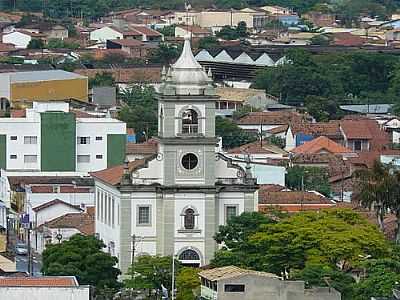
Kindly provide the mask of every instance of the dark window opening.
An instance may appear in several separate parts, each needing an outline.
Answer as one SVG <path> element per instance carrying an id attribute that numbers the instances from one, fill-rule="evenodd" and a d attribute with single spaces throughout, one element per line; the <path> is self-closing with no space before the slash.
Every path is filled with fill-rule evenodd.
<path id="1" fill-rule="evenodd" d="M 188 249 L 184 251 L 179 255 L 179 260 L 187 261 L 188 260 L 192 261 L 199 260 L 200 260 L 200 258 L 197 252 L 191 249 Z"/>
<path id="2" fill-rule="evenodd" d="M 194 229 L 195 225 L 195 213 L 193 209 L 189 208 L 185 211 L 184 220 L 184 228 L 187 229 Z"/>
<path id="3" fill-rule="evenodd" d="M 197 112 L 191 109 L 190 109 L 183 111 L 182 120 L 182 134 L 194 134 L 198 133 L 198 116 Z"/>
<path id="4" fill-rule="evenodd" d="M 224 291 L 227 292 L 244 292 L 245 290 L 245 285 L 239 284 L 228 284 L 224 285 Z"/>
<path id="5" fill-rule="evenodd" d="M 361 151 L 362 149 L 362 141 L 358 140 L 354 142 L 354 150 L 357 151 Z"/>

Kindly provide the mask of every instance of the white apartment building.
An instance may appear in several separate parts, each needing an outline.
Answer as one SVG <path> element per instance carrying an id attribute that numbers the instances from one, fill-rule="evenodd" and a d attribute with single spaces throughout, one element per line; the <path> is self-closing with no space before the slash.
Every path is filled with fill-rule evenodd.
<path id="1" fill-rule="evenodd" d="M 116 119 L 91 117 L 79 118 L 69 108 L 69 104 L 61 102 L 34 102 L 33 109 L 26 109 L 26 117 L 20 118 L 0 118 L 0 169 L 12 171 L 72 172 L 79 172 L 83 173 L 105 169 L 122 163 L 125 155 L 126 133 L 126 124 Z"/>

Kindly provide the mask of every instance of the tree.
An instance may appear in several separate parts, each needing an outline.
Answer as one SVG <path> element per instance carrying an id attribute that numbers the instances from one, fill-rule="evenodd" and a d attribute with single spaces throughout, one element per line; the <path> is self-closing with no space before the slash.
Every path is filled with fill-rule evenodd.
<path id="1" fill-rule="evenodd" d="M 310 95 L 305 98 L 305 105 L 307 112 L 315 118 L 319 122 L 325 122 L 334 119 L 339 119 L 344 114 L 340 110 L 339 106 L 337 101 L 324 97 Z"/>
<path id="2" fill-rule="evenodd" d="M 240 146 L 257 140 L 257 137 L 246 132 L 237 125 L 227 118 L 223 118 L 217 115 L 215 126 L 216 131 L 216 135 L 222 138 L 222 143 L 224 148 L 228 149 Z"/>
<path id="3" fill-rule="evenodd" d="M 100 289 L 105 288 L 117 288 L 119 285 L 117 278 L 120 272 L 115 266 L 118 260 L 109 254 L 102 251 L 105 247 L 104 243 L 93 236 L 85 236 L 77 234 L 59 244 L 53 244 L 47 245 L 43 253 L 43 264 L 42 271 L 44 275 L 49 276 L 65 275 L 76 276 L 81 285 L 92 285 Z"/>
<path id="4" fill-rule="evenodd" d="M 353 299 L 356 300 L 372 299 L 372 297 L 391 297 L 393 289 L 400 287 L 400 261 L 389 258 L 383 259 L 372 259 L 364 263 L 364 268 L 366 277 L 361 280 L 355 287 L 354 295 Z"/>
<path id="5" fill-rule="evenodd" d="M 156 63 L 161 63 L 167 65 L 171 64 L 174 60 L 178 58 L 181 52 L 181 48 L 173 45 L 169 45 L 165 43 L 161 43 L 150 55 L 150 61 Z"/>
<path id="6" fill-rule="evenodd" d="M 324 46 L 329 46 L 331 41 L 331 38 L 327 35 L 323 34 L 319 34 L 311 38 L 311 45 Z"/>
<path id="7" fill-rule="evenodd" d="M 48 41 L 47 46 L 48 49 L 70 49 L 74 50 L 79 48 L 81 46 L 77 43 L 68 43 L 60 39 L 57 39 L 53 38 Z"/>
<path id="8" fill-rule="evenodd" d="M 269 143 L 278 147 L 282 149 L 285 148 L 286 144 L 286 140 L 284 138 L 274 135 L 268 136 L 265 140 Z"/>
<path id="9" fill-rule="evenodd" d="M 332 268 L 339 266 L 342 271 L 350 270 L 359 264 L 362 256 L 370 255 L 377 258 L 385 257 L 390 251 L 390 246 L 381 232 L 365 218 L 349 209 L 331 209 L 318 212 L 302 212 L 284 219 L 276 224 L 268 224 L 260 227 L 258 231 L 249 237 L 249 245 L 253 247 L 250 256 L 256 253 L 257 260 L 250 267 L 279 274 L 285 270 L 290 273 L 290 270 L 302 270 L 308 265 L 317 263 L 326 265 Z"/>
<path id="10" fill-rule="evenodd" d="M 211 264 L 215 266 L 235 265 L 240 266 L 249 266 L 247 260 L 250 256 L 246 255 L 251 252 L 251 247 L 249 246 L 248 239 L 251 235 L 259 230 L 261 225 L 275 223 L 275 218 L 270 217 L 258 212 L 244 212 L 239 216 L 233 217 L 227 221 L 227 224 L 219 226 L 219 229 L 214 238 L 218 244 L 223 245 L 222 249 L 217 251 Z"/>
<path id="11" fill-rule="evenodd" d="M 236 29 L 230 26 L 223 26 L 220 31 L 219 30 L 216 34 L 216 36 L 225 40 L 235 40 L 239 38 L 240 37 Z"/>
<path id="12" fill-rule="evenodd" d="M 335 266 L 334 267 L 318 263 L 306 265 L 304 269 L 300 270 L 294 271 L 290 279 L 293 280 L 303 280 L 306 284 L 306 288 L 319 287 L 325 287 L 329 285 L 334 288 L 340 292 L 343 300 L 353 300 L 353 288 L 355 281 L 350 274 L 345 273 L 340 270 Z"/>
<path id="13" fill-rule="evenodd" d="M 101 73 L 96 73 L 96 74 L 93 78 L 89 79 L 89 88 L 95 87 L 98 86 L 114 86 L 115 84 L 115 80 L 111 72 L 103 72 Z"/>
<path id="14" fill-rule="evenodd" d="M 287 168 L 286 182 L 286 186 L 291 189 L 296 190 L 301 190 L 304 188 L 305 191 L 318 191 L 326 196 L 330 195 L 331 191 L 329 183 L 329 176 L 327 168 L 315 167 L 310 167 L 294 166 Z"/>
<path id="15" fill-rule="evenodd" d="M 128 128 L 134 128 L 137 134 L 147 139 L 157 134 L 158 128 L 158 121 L 157 102 L 154 95 L 154 90 L 152 87 L 144 86 L 133 86 L 129 89 L 124 91 L 121 95 L 122 100 L 125 105 L 124 105 L 119 113 L 119 119 L 127 123 Z"/>
<path id="16" fill-rule="evenodd" d="M 248 36 L 247 26 L 246 22 L 242 21 L 240 21 L 237 26 L 236 29 L 236 31 L 238 35 L 240 38 L 244 38 Z"/>
<path id="17" fill-rule="evenodd" d="M 166 287 L 171 292 L 172 270 L 172 256 L 157 256 L 143 255 L 138 257 L 133 266 L 130 266 L 128 273 L 130 274 L 134 273 L 134 278 L 125 279 L 124 284 L 127 287 L 137 289 L 144 289 L 148 290 L 150 296 L 152 289 L 161 290 L 162 286 Z M 176 272 L 179 272 L 180 265 L 178 261 L 175 261 Z"/>
<path id="18" fill-rule="evenodd" d="M 38 39 L 31 39 L 31 40 L 28 45 L 27 48 L 30 49 L 43 49 L 45 45 L 43 41 L 44 40 Z"/>
<path id="19" fill-rule="evenodd" d="M 199 269 L 183 267 L 179 272 L 176 281 L 177 295 L 176 300 L 193 300 L 197 299 L 196 297 L 199 293 L 200 285 L 200 281 L 198 273 L 199 273 Z"/>
<path id="20" fill-rule="evenodd" d="M 355 173 L 361 205 L 367 208 L 372 209 L 376 212 L 376 216 L 377 222 L 382 231 L 384 230 L 384 218 L 386 213 L 390 207 L 390 203 L 398 201 L 397 195 L 392 191 L 396 184 L 396 179 L 391 172 L 390 166 L 386 166 L 378 161 L 375 161 L 373 166 L 371 169 L 359 170 Z"/>
<path id="21" fill-rule="evenodd" d="M 175 35 L 175 29 L 176 25 L 171 25 L 169 26 L 165 26 L 157 30 L 159 31 L 159 32 L 165 36 L 170 37 L 174 37 Z"/>
<path id="22" fill-rule="evenodd" d="M 207 50 L 215 48 L 219 46 L 220 44 L 216 38 L 212 36 L 208 36 L 208 37 L 201 38 L 198 43 L 198 48 L 201 49 L 207 49 Z"/>

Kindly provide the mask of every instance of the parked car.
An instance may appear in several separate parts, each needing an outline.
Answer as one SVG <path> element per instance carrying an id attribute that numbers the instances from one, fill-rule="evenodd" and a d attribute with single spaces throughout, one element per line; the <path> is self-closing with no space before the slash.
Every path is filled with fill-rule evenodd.
<path id="1" fill-rule="evenodd" d="M 18 255 L 27 255 L 28 253 L 28 248 L 26 244 L 22 243 L 18 243 L 15 248 L 15 253 Z"/>

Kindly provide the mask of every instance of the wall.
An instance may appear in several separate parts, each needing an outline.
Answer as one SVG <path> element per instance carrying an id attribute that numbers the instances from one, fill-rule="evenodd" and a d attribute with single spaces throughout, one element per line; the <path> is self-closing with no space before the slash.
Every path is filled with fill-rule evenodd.
<path id="1" fill-rule="evenodd" d="M 99 42 L 105 42 L 106 40 L 117 39 L 122 39 L 123 37 L 122 33 L 119 32 L 114 30 L 111 28 L 107 27 L 103 27 L 103 28 L 98 29 L 91 32 L 90 35 L 90 40 L 93 40 Z"/>
<path id="2" fill-rule="evenodd" d="M 111 167 L 116 165 L 120 165 L 124 162 L 125 156 L 126 138 L 126 134 L 108 134 L 107 137 L 107 167 Z"/>
<path id="3" fill-rule="evenodd" d="M 27 48 L 28 45 L 31 40 L 31 38 L 29 35 L 18 32 L 12 32 L 12 33 L 5 35 L 2 38 L 2 42 L 5 43 L 10 43 L 14 45 L 15 45 L 16 48 L 20 48 L 24 49 Z"/>
<path id="4" fill-rule="evenodd" d="M 89 300 L 89 286 L 81 286 L 79 287 L 0 287 L 0 294 L 2 297 L 2 299 L 13 300 L 52 300 L 56 299 L 81 300 Z"/>
<path id="5" fill-rule="evenodd" d="M 11 101 L 51 101 L 58 100 L 75 99 L 86 102 L 88 101 L 88 82 L 87 78 L 77 78 L 75 79 L 55 80 L 18 83 L 11 83 L 10 97 Z"/>
<path id="6" fill-rule="evenodd" d="M 73 208 L 64 204 L 55 204 L 57 205 L 52 205 L 35 213 L 34 219 L 33 219 L 36 223 L 37 226 L 41 225 L 44 223 L 68 213 L 79 213 L 80 211 L 79 209 L 75 208 Z"/>
<path id="7" fill-rule="evenodd" d="M 76 136 L 75 115 L 71 113 L 55 112 L 41 113 L 41 171 L 75 171 L 76 151 Z"/>
<path id="8" fill-rule="evenodd" d="M 0 135 L 0 169 L 6 169 L 7 161 L 7 157 L 6 148 L 7 144 L 6 143 L 6 138 L 7 136 L 3 134 L 4 135 Z"/>

